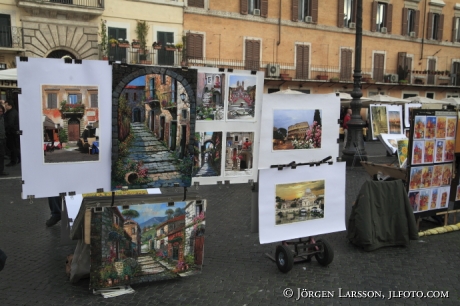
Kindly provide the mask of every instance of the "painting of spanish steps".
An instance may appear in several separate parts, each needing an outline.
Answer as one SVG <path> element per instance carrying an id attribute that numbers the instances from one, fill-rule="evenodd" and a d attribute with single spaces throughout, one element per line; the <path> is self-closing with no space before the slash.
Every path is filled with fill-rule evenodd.
<path id="1" fill-rule="evenodd" d="M 112 190 L 118 190 L 124 188 L 133 189 L 148 188 L 171 187 L 175 186 L 184 187 L 190 186 L 193 162 L 193 158 L 189 157 L 186 149 L 188 140 L 190 136 L 190 122 L 188 98 L 181 84 L 171 77 L 163 75 L 152 74 L 142 76 L 135 79 L 126 86 L 122 92 L 119 99 L 117 125 L 118 123 L 118 157 L 112 169 Z"/>

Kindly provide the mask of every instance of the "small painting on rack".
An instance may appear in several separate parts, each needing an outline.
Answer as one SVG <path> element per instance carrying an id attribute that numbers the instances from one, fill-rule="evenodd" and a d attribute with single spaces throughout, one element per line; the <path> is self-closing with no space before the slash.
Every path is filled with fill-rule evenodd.
<path id="1" fill-rule="evenodd" d="M 435 138 L 436 134 L 436 116 L 427 116 L 426 119 L 426 129 L 425 139 L 431 139 Z"/>
<path id="2" fill-rule="evenodd" d="M 446 117 L 442 116 L 438 116 L 437 119 L 436 134 L 436 138 L 445 138 L 446 136 Z"/>
<path id="3" fill-rule="evenodd" d="M 415 213 L 416 212 L 417 212 L 419 207 L 420 201 L 420 191 L 416 190 L 417 191 L 410 191 L 408 197 L 409 197 L 409 201 L 410 205 Z"/>
<path id="4" fill-rule="evenodd" d="M 225 175 L 228 176 L 243 176 L 252 175 L 253 167 L 253 160 L 254 138 L 254 132 L 227 132 L 226 136 L 226 140 L 227 148 L 226 146 Z"/>
<path id="5" fill-rule="evenodd" d="M 412 160 L 412 164 L 414 165 L 418 164 L 422 164 L 424 159 L 423 157 L 424 153 L 424 141 L 413 141 Z"/>
<path id="6" fill-rule="evenodd" d="M 430 209 L 436 209 L 438 205 L 438 198 L 439 190 L 438 188 L 435 188 L 431 189 L 431 196 L 430 205 Z"/>
<path id="7" fill-rule="evenodd" d="M 236 120 L 253 120 L 254 116 L 256 97 L 256 89 L 257 77 L 250 75 L 230 75 L 229 80 L 228 95 L 228 100 L 227 119 Z"/>
<path id="8" fill-rule="evenodd" d="M 426 118 L 425 116 L 415 116 L 414 135 L 414 139 L 424 139 L 425 137 Z"/>

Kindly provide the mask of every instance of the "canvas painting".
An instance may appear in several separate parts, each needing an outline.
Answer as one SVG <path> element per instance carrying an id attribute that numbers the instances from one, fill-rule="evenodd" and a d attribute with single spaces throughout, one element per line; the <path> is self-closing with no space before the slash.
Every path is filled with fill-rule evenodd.
<path id="1" fill-rule="evenodd" d="M 425 211 L 429 209 L 430 198 L 431 194 L 431 190 L 429 189 L 424 189 L 420 190 L 420 198 L 419 211 Z"/>
<path id="2" fill-rule="evenodd" d="M 443 169 L 441 185 L 450 185 L 452 177 L 452 165 L 450 162 L 449 164 L 445 164 L 443 165 Z"/>
<path id="3" fill-rule="evenodd" d="M 252 174 L 253 170 L 253 152 L 255 144 L 254 143 L 254 132 L 226 132 L 226 139 L 227 147 L 226 145 L 225 166 L 225 176 L 247 176 Z M 228 145 L 231 143 L 230 147 Z"/>
<path id="4" fill-rule="evenodd" d="M 90 288 L 96 289 L 156 281 L 192 275 L 200 272 L 203 263 L 205 218 L 205 201 L 191 201 L 187 202 L 180 202 L 132 205 L 126 206 L 104 207 L 102 212 L 92 212 Z"/>
<path id="5" fill-rule="evenodd" d="M 386 108 L 385 106 L 370 105 L 371 113 L 371 120 L 372 134 L 375 140 L 376 137 L 382 133 L 387 134 L 388 132 L 388 122 Z"/>
<path id="6" fill-rule="evenodd" d="M 225 86 L 225 74 L 213 73 L 199 72 L 197 76 L 197 97 L 196 116 L 197 120 L 224 120 L 224 102 L 225 94 L 224 90 Z"/>
<path id="7" fill-rule="evenodd" d="M 426 119 L 426 117 L 424 116 L 415 116 L 414 133 L 414 139 L 424 139 L 425 137 Z"/>
<path id="8" fill-rule="evenodd" d="M 440 197 L 439 208 L 447 208 L 449 203 L 450 190 L 450 186 L 445 186 L 447 187 L 440 187 L 439 189 Z"/>
<path id="9" fill-rule="evenodd" d="M 276 225 L 281 225 L 296 222 L 302 222 L 322 218 L 324 218 L 324 207 L 326 203 L 324 190 L 325 184 L 324 180 L 319 180 L 317 181 L 309 181 L 286 184 L 278 184 L 275 188 L 275 200 L 276 206 L 275 213 Z"/>
<path id="10" fill-rule="evenodd" d="M 460 185 L 458 185 L 456 189 L 456 194 L 455 201 L 460 201 Z"/>
<path id="11" fill-rule="evenodd" d="M 433 187 L 437 187 L 441 186 L 442 182 L 442 177 L 443 173 L 444 165 L 434 165 L 433 168 L 432 182 L 431 185 Z"/>
<path id="12" fill-rule="evenodd" d="M 405 165 L 407 160 L 408 148 L 408 139 L 402 139 L 404 140 L 399 140 L 397 141 L 398 153 L 398 159 L 400 168 L 403 168 Z"/>
<path id="13" fill-rule="evenodd" d="M 177 73 L 180 77 L 182 70 L 168 67 L 165 74 L 155 73 L 149 73 L 139 76 L 138 69 L 122 81 L 130 80 L 120 92 L 116 109 L 117 119 L 115 146 L 116 154 L 112 154 L 112 190 L 118 190 L 124 188 L 132 189 L 168 187 L 187 187 L 191 185 L 193 158 L 188 146 L 191 137 L 194 133 L 195 124 L 191 124 L 191 111 L 190 104 L 196 99 L 186 87 L 188 83 L 187 78 L 173 78 L 167 74 Z M 149 67 L 146 72 L 154 71 L 159 67 Z M 145 67 L 139 67 L 143 71 Z"/>
<path id="14" fill-rule="evenodd" d="M 389 134 L 402 134 L 403 130 L 402 121 L 402 106 L 398 105 L 389 105 L 385 107 L 387 108 L 388 123 L 388 130 Z"/>
<path id="15" fill-rule="evenodd" d="M 448 138 L 454 138 L 456 134 L 457 117 L 447 117 L 447 121 L 446 136 Z"/>
<path id="16" fill-rule="evenodd" d="M 434 154 L 435 150 L 434 149 L 434 145 L 435 141 L 433 140 L 426 140 L 424 144 L 424 163 L 433 163 L 434 161 Z"/>
<path id="17" fill-rule="evenodd" d="M 437 118 L 436 133 L 436 138 L 445 138 L 446 136 L 446 117 L 442 116 L 438 116 Z"/>
<path id="18" fill-rule="evenodd" d="M 426 119 L 426 127 L 425 131 L 426 131 L 425 135 L 425 139 L 432 139 L 436 137 L 436 127 L 437 123 L 436 116 L 427 116 Z"/>
<path id="19" fill-rule="evenodd" d="M 222 144 L 223 140 L 222 136 L 222 132 L 197 132 L 195 137 L 197 145 L 197 150 L 195 150 L 194 160 L 193 177 L 213 177 L 221 175 L 222 151 Z"/>
<path id="20" fill-rule="evenodd" d="M 256 97 L 256 89 L 257 77 L 252 75 L 230 75 L 229 77 L 227 119 L 236 120 L 254 120 Z"/>
<path id="21" fill-rule="evenodd" d="M 433 167 L 431 166 L 424 166 L 426 167 L 422 167 L 422 176 L 421 187 L 419 188 L 429 188 L 433 185 L 430 184 L 432 183 Z"/>
<path id="22" fill-rule="evenodd" d="M 49 163 L 88 162 L 99 160 L 99 152 L 98 148 L 99 144 L 99 117 L 98 94 L 98 86 L 53 85 L 41 85 L 43 133 L 43 142 L 42 146 L 44 162 Z"/>
<path id="23" fill-rule="evenodd" d="M 438 188 L 435 188 L 431 189 L 431 194 L 430 205 L 430 209 L 436 209 L 438 206 L 438 200 L 439 190 Z"/>
<path id="24" fill-rule="evenodd" d="M 416 190 L 418 191 L 410 191 L 408 195 L 409 201 L 410 204 L 414 212 L 417 212 L 419 208 L 420 202 L 420 191 Z"/>
<path id="25" fill-rule="evenodd" d="M 322 133 L 321 109 L 311 110 L 300 109 L 295 110 L 275 109 L 273 117 L 274 118 L 273 127 L 273 150 L 315 149 L 321 147 Z"/>
<path id="26" fill-rule="evenodd" d="M 425 144 L 424 146 L 424 141 L 413 141 L 412 158 L 412 163 L 413 165 L 418 164 L 422 164 L 424 159 L 424 150 Z"/>
<path id="27" fill-rule="evenodd" d="M 410 170 L 410 177 L 409 190 L 415 190 L 421 188 L 422 188 L 422 179 L 423 167 L 412 167 Z"/>
<path id="28" fill-rule="evenodd" d="M 454 160 L 455 156 L 455 139 L 447 139 L 445 142 L 445 152 L 443 161 L 446 162 L 450 162 Z"/>
<path id="29" fill-rule="evenodd" d="M 445 142 L 445 140 L 438 140 L 437 138 L 436 143 L 436 156 L 435 161 L 436 163 L 445 161 L 444 160 Z"/>

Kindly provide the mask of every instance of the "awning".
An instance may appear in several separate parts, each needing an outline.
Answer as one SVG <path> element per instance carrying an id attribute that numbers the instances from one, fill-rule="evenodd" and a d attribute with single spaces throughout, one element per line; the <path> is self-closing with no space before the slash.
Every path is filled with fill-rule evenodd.
<path id="1" fill-rule="evenodd" d="M 56 127 L 55 123 L 48 117 L 45 115 L 41 116 L 43 117 L 43 127 L 46 129 L 55 129 Z"/>
<path id="2" fill-rule="evenodd" d="M 0 70 L 0 80 L 17 80 L 17 69 L 15 68 L 13 69 Z"/>

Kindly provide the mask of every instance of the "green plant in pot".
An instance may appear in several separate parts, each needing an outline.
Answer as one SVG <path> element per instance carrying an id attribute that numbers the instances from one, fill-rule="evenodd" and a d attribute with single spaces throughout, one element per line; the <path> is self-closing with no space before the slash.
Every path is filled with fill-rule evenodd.
<path id="1" fill-rule="evenodd" d="M 108 60 L 108 54 L 107 45 L 108 41 L 107 36 L 107 31 L 106 20 L 102 19 L 101 20 L 101 29 L 99 33 L 98 33 L 100 37 L 100 46 L 102 55 L 102 59 L 106 60 L 107 58 Z"/>
<path id="2" fill-rule="evenodd" d="M 135 32 L 137 36 L 138 41 L 139 41 L 140 48 L 139 54 L 143 53 L 144 56 L 139 59 L 144 60 L 145 60 L 147 51 L 146 49 L 147 43 L 147 37 L 149 29 L 149 27 L 146 21 L 137 21 Z"/>

